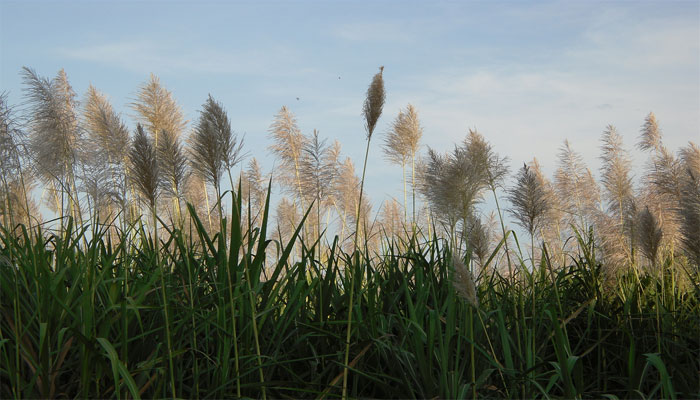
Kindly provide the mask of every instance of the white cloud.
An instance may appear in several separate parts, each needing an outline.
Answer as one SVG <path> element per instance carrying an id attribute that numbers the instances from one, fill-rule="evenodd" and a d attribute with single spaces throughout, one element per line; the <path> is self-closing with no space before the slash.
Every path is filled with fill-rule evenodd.
<path id="1" fill-rule="evenodd" d="M 142 73 L 154 71 L 163 72 L 229 73 L 239 74 L 284 76 L 295 70 L 288 67 L 298 62 L 301 57 L 294 49 L 277 45 L 255 49 L 247 49 L 232 51 L 203 47 L 181 46 L 148 40 L 132 40 L 127 41 L 70 47 L 62 47 L 57 50 L 58 54 L 69 59 L 92 62 L 99 64 L 115 66 L 131 71 Z"/>
<path id="2" fill-rule="evenodd" d="M 332 29 L 333 36 L 351 42 L 389 42 L 410 43 L 416 38 L 407 28 L 408 22 L 401 23 L 388 21 L 380 22 L 359 22 L 339 24 Z"/>

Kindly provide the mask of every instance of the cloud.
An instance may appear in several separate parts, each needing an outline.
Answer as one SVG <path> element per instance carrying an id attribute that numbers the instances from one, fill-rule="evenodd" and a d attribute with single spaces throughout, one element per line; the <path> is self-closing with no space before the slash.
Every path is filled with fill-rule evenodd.
<path id="1" fill-rule="evenodd" d="M 406 29 L 405 25 L 398 22 L 390 21 L 383 21 L 381 22 L 359 22 L 339 24 L 332 29 L 332 35 L 343 40 L 354 42 L 386 42 L 411 43 L 416 37 Z"/>
<path id="2" fill-rule="evenodd" d="M 173 44 L 166 44 L 150 40 L 127 40 L 127 41 L 58 48 L 57 53 L 65 58 L 118 67 L 127 70 L 142 73 L 154 71 L 166 72 L 217 73 L 252 75 L 288 75 L 293 69 L 287 68 L 300 60 L 300 55 L 291 47 L 274 45 L 255 49 L 228 50 L 203 47 L 185 46 L 181 47 Z"/>
<path id="3" fill-rule="evenodd" d="M 603 20 L 593 25 L 584 35 L 585 43 L 581 46 L 568 50 L 567 55 L 572 61 L 591 65 L 595 65 L 618 69 L 647 69 L 674 68 L 697 65 L 700 58 L 700 27 L 697 23 L 697 19 L 693 21 L 660 18 L 653 21 L 628 22 L 624 24 Z"/>
<path id="4" fill-rule="evenodd" d="M 479 70 L 461 72 L 453 71 L 438 73 L 423 79 L 423 88 L 418 96 L 402 93 L 398 97 L 411 100 L 418 108 L 426 132 L 424 143 L 444 151 L 465 137 L 468 128 L 475 127 L 486 136 L 498 152 L 509 157 L 515 165 L 535 157 L 540 159 L 545 169 L 551 172 L 556 164 L 556 153 L 564 139 L 569 139 L 594 170 L 598 167 L 599 137 L 607 123 L 616 125 L 625 138 L 626 148 L 632 149 L 646 114 L 653 110 L 663 122 L 668 146 L 674 148 L 682 145 L 700 129 L 698 125 L 698 88 L 687 90 L 663 82 L 647 81 L 616 81 L 615 76 L 608 79 L 594 79 L 583 74 L 558 71 L 511 73 Z M 405 106 L 405 102 L 388 104 L 388 110 Z"/>

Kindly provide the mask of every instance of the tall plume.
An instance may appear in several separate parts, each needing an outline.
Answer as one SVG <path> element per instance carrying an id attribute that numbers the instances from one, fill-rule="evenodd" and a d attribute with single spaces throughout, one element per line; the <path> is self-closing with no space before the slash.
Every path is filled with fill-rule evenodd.
<path id="1" fill-rule="evenodd" d="M 307 139 L 300 131 L 297 125 L 296 118 L 287 107 L 283 106 L 275 117 L 273 122 L 269 128 L 269 132 L 274 142 L 269 148 L 274 155 L 278 158 L 280 162 L 279 169 L 282 175 L 281 182 L 286 182 L 286 189 L 291 193 L 300 198 L 303 197 L 300 178 L 300 163 L 301 159 Z"/>
<path id="2" fill-rule="evenodd" d="M 70 204 L 70 209 L 74 217 L 79 216 L 79 207 L 77 199 L 75 176 L 78 159 L 77 149 L 81 147 L 82 136 L 76 113 L 78 106 L 76 95 L 68 81 L 64 70 L 60 70 L 57 76 L 51 80 L 38 76 L 34 70 L 24 67 L 22 72 L 28 108 L 30 136 L 29 146 L 38 175 L 46 184 L 57 184 L 61 194 L 61 214 L 63 215 L 65 204 Z M 63 192 L 68 195 L 69 201 L 63 202 Z"/>
<path id="3" fill-rule="evenodd" d="M 156 202 L 160 192 L 161 175 L 155 146 L 144 130 L 142 126 L 138 124 L 130 152 L 130 176 L 141 198 L 147 202 L 151 211 L 155 213 Z"/>
<path id="4" fill-rule="evenodd" d="M 572 149 L 568 141 L 569 140 L 565 140 L 564 145 L 560 148 L 559 157 L 558 168 L 555 174 L 555 186 L 564 210 L 568 213 L 568 223 L 576 226 L 580 231 L 584 231 L 592 224 L 599 200 L 599 189 L 590 171 L 586 167 L 581 156 Z"/>
<path id="5" fill-rule="evenodd" d="M 470 129 L 468 137 L 464 140 L 464 145 L 468 150 L 468 156 L 472 158 L 476 164 L 481 164 L 481 167 L 485 173 L 484 178 L 489 188 L 493 190 L 502 185 L 508 175 L 508 158 L 499 156 L 492 148 L 492 147 L 478 131 Z"/>
<path id="6" fill-rule="evenodd" d="M 700 267 L 700 148 L 696 144 L 691 142 L 684 148 L 680 152 L 683 168 L 684 170 L 682 188 L 680 199 L 679 211 L 680 221 L 680 231 L 682 235 L 682 242 L 685 249 L 690 258 Z"/>
<path id="7" fill-rule="evenodd" d="M 662 145 L 662 136 L 654 113 L 650 112 L 645 119 L 645 123 L 642 127 L 640 139 L 638 146 L 641 150 L 647 150 L 657 151 L 661 149 Z"/>
<path id="8" fill-rule="evenodd" d="M 161 85 L 159 78 L 155 75 L 151 74 L 149 80 L 145 82 L 139 87 L 135 101 L 131 103 L 131 107 L 136 113 L 137 120 L 141 122 L 154 139 L 157 147 L 158 143 L 158 135 L 165 130 L 179 137 L 183 132 L 187 123 L 184 119 L 181 109 L 177 104 L 171 92 Z"/>
<path id="9" fill-rule="evenodd" d="M 430 148 L 422 175 L 421 193 L 427 198 L 436 214 L 442 218 L 442 222 L 447 226 L 454 242 L 457 224 L 461 221 L 463 233 L 468 231 L 468 222 L 477 203 L 482 199 L 483 191 L 493 185 L 494 189 L 507 172 L 503 160 L 496 155 L 482 136 L 472 129 L 460 146 L 456 146 L 452 152 L 444 155 L 439 154 Z"/>
<path id="10" fill-rule="evenodd" d="M 164 129 L 160 135 L 161 138 L 157 148 L 158 161 L 161 172 L 162 186 L 163 190 L 168 196 L 172 198 L 175 204 L 176 220 L 181 222 L 182 214 L 180 202 L 184 194 L 184 190 L 189 176 L 188 161 L 178 138 L 172 133 Z"/>
<path id="11" fill-rule="evenodd" d="M 413 187 L 415 184 L 415 158 L 423 132 L 423 128 L 420 124 L 415 107 L 410 104 L 404 110 L 400 110 L 385 138 L 383 147 L 385 156 L 389 161 L 402 167 L 404 194 L 404 219 L 406 216 L 407 208 L 406 177 L 406 164 L 411 160 L 412 167 Z M 413 206 L 415 209 L 415 200 Z"/>
<path id="12" fill-rule="evenodd" d="M 674 249 L 678 244 L 680 236 L 679 216 L 677 211 L 680 205 L 684 174 L 680 160 L 673 155 L 663 144 L 661 130 L 654 114 L 650 113 L 647 117 L 641 131 L 638 147 L 649 152 L 650 156 L 643 181 L 645 185 L 642 191 L 643 202 L 649 207 L 652 214 L 657 217 L 663 233 L 662 248 L 669 250 Z"/>
<path id="13" fill-rule="evenodd" d="M 84 124 L 88 134 L 89 139 L 98 145 L 106 154 L 112 163 L 120 163 L 124 162 L 128 155 L 129 141 L 129 133 L 126 126 L 107 99 L 104 95 L 97 90 L 94 86 L 90 85 L 86 94 L 86 98 L 83 112 Z"/>
<path id="14" fill-rule="evenodd" d="M 277 230 L 280 241 L 283 245 L 288 242 L 298 225 L 301 219 L 301 216 L 296 205 L 285 197 L 278 203 L 276 210 L 276 214 Z"/>
<path id="15" fill-rule="evenodd" d="M 7 94 L 3 91 L 0 95 L 0 177 L 2 185 L 0 189 L 0 213 L 3 217 L 3 222 L 7 224 L 14 223 L 23 223 L 27 225 L 31 224 L 29 217 L 39 218 L 40 214 L 37 207 L 28 195 L 32 185 L 32 176 L 25 173 L 26 153 L 24 149 L 25 134 L 19 127 L 15 118 L 13 109 L 7 104 Z"/>
<path id="16" fill-rule="evenodd" d="M 335 196 L 338 200 L 338 206 L 340 210 L 341 218 L 341 241 L 350 237 L 345 235 L 351 228 L 355 224 L 359 221 L 365 223 L 368 221 L 371 211 L 371 205 L 368 203 L 366 195 L 364 195 L 359 219 L 357 219 L 359 193 L 360 191 L 360 180 L 356 174 L 353 162 L 349 157 L 346 157 L 339 170 L 339 175 L 333 188 Z M 351 240 L 348 245 L 352 244 Z M 351 252 L 353 250 L 348 248 Z"/>
<path id="17" fill-rule="evenodd" d="M 400 237 L 403 233 L 403 228 L 401 207 L 396 199 L 384 200 L 381 212 L 380 220 L 380 224 L 383 235 L 383 237 L 389 240 Z"/>
<path id="18" fill-rule="evenodd" d="M 529 232 L 533 237 L 542 223 L 546 214 L 550 207 L 549 198 L 545 188 L 535 174 L 525 163 L 516 176 L 516 183 L 508 192 L 508 199 L 512 205 L 510 212 L 515 218 L 517 223 Z"/>
<path id="19" fill-rule="evenodd" d="M 628 155 L 623 147 L 622 138 L 613 125 L 608 125 L 603 133 L 601 140 L 602 159 L 601 176 L 601 181 L 604 191 L 604 198 L 607 204 L 608 214 L 600 216 L 599 230 L 603 238 L 603 245 L 610 258 L 629 265 L 633 265 L 632 250 L 634 224 L 637 220 L 632 180 L 630 175 L 631 163 Z"/>
<path id="20" fill-rule="evenodd" d="M 262 171 L 257 159 L 253 158 L 248 162 L 246 170 L 242 174 L 242 182 L 241 182 L 243 201 L 249 201 L 254 214 L 252 217 L 257 216 L 263 207 L 267 190 L 266 186 L 267 182 L 266 178 L 263 176 Z"/>
<path id="21" fill-rule="evenodd" d="M 7 93 L 3 91 L 0 95 L 0 172 L 5 176 L 15 173 L 20 166 L 20 146 L 23 134 L 17 125 L 12 109 L 7 102 Z"/>
<path id="22" fill-rule="evenodd" d="M 312 219 L 315 219 L 316 231 L 316 235 L 320 235 L 321 231 L 321 217 L 328 203 L 327 202 L 328 195 L 331 190 L 331 184 L 337 178 L 336 161 L 331 153 L 331 148 L 326 145 L 324 140 L 320 140 L 318 131 L 314 130 L 312 137 L 305 144 L 302 157 L 300 161 L 300 177 L 301 189 L 306 204 L 313 202 L 316 212 Z"/>
<path id="23" fill-rule="evenodd" d="M 472 274 L 457 255 L 453 255 L 453 276 L 452 283 L 458 295 L 468 302 L 474 307 L 478 307 L 479 303 L 477 293 L 475 282 Z"/>
<path id="24" fill-rule="evenodd" d="M 637 241 L 642 252 L 653 265 L 656 261 L 659 248 L 663 234 L 656 218 L 650 211 L 647 206 L 637 217 L 639 221 L 638 228 L 636 231 Z"/>
<path id="25" fill-rule="evenodd" d="M 534 158 L 528 165 L 545 194 L 546 200 L 549 206 L 542 217 L 542 223 L 540 227 L 540 234 L 550 253 L 554 259 L 559 261 L 558 265 L 564 265 L 565 259 L 564 247 L 565 243 L 562 238 L 562 233 L 567 227 L 562 223 L 565 215 L 561 202 L 551 181 L 545 176 L 537 159 Z"/>
<path id="26" fill-rule="evenodd" d="M 86 94 L 83 110 L 83 116 L 84 126 L 87 132 L 87 143 L 82 154 L 84 165 L 84 174 L 83 178 L 85 190 L 94 201 L 93 208 L 97 211 L 111 211 L 112 206 L 116 205 L 124 211 L 126 210 L 127 187 L 126 180 L 130 142 L 128 129 L 105 96 L 97 90 L 94 86 L 90 85 Z"/>
<path id="27" fill-rule="evenodd" d="M 404 128 L 406 117 L 402 110 L 401 110 L 393 122 L 391 127 L 384 140 L 384 144 L 383 148 L 386 159 L 392 163 L 404 166 L 409 159 L 410 155 L 410 149 L 409 144 L 405 135 L 408 131 Z"/>
<path id="28" fill-rule="evenodd" d="M 481 268 L 483 269 L 488 258 L 491 254 L 492 248 L 492 244 L 495 232 L 496 220 L 495 214 L 492 211 L 484 221 L 476 215 L 472 215 L 469 221 L 467 234 L 469 246 L 473 255 L 475 256 Z"/>
<path id="29" fill-rule="evenodd" d="M 370 140 L 382 111 L 385 101 L 385 94 L 383 76 L 383 66 L 380 67 L 380 72 L 375 75 L 368 89 L 365 101 L 363 107 L 363 112 L 365 119 L 365 126 L 367 134 L 367 138 Z"/>
<path id="30" fill-rule="evenodd" d="M 219 195 L 222 175 L 225 169 L 229 170 L 243 159 L 242 148 L 243 142 L 233 132 L 227 115 L 222 105 L 209 96 L 201 111 L 200 118 L 190 139 L 190 150 L 193 170 L 203 179 L 213 185 Z"/>

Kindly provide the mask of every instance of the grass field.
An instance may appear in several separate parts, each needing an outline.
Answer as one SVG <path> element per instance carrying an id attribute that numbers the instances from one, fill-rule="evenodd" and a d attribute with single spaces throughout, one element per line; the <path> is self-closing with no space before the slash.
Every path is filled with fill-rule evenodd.
<path id="1" fill-rule="evenodd" d="M 183 113 L 155 76 L 141 87 L 134 108 L 142 122 L 132 135 L 104 97 L 91 86 L 80 110 L 63 70 L 51 81 L 26 68 L 22 71 L 27 89 L 24 118 L 18 119 L 0 95 L 0 195 L 0 398 L 699 398 L 700 390 L 700 148 L 691 142 L 676 155 L 663 146 L 654 114 L 647 116 L 638 147 L 651 155 L 640 188 L 635 188 L 621 137 L 611 125 L 602 134 L 601 186 L 565 141 L 553 183 L 544 176 L 536 160 L 522 167 L 509 182 L 508 163 L 474 130 L 451 153 L 418 154 L 422 129 L 412 105 L 398 114 L 384 142 L 385 157 L 403 168 L 404 202 L 386 203 L 374 222 L 364 185 L 367 160 L 385 99 L 382 68 L 372 79 L 363 108 L 367 145 L 361 178 L 356 175 L 351 159 L 340 160 L 340 145 L 326 146 L 317 133 L 307 137 L 297 128 L 293 113 L 283 106 L 269 129 L 279 167 L 268 181 L 253 160 L 236 185 L 231 170 L 244 158 L 243 143 L 233 132 L 222 105 L 209 97 L 185 146 Z M 43 207 L 50 207 L 57 218 L 42 222 L 31 191 L 41 183 Z M 279 200 L 274 218 L 270 199 L 275 178 L 292 200 Z M 496 209 L 489 220 L 479 204 L 492 194 Z M 505 222 L 510 214 L 527 236 L 523 241 Z"/>
<path id="2" fill-rule="evenodd" d="M 533 269 L 516 261 L 520 274 L 509 278 L 487 268 L 476 280 L 475 299 L 459 295 L 454 256 L 440 239 L 417 236 L 408 242 L 392 242 L 384 254 L 344 253 L 335 243 L 327 248 L 304 246 L 301 258 L 292 261 L 289 256 L 297 236 L 285 244 L 269 240 L 265 217 L 259 227 L 246 226 L 242 232 L 236 219 L 225 223 L 233 227 L 210 237 L 197 218 L 191 230 L 169 232 L 157 249 L 145 230 L 130 238 L 116 238 L 99 226 L 79 228 L 69 223 L 62 235 L 48 235 L 38 230 L 3 230 L 0 257 L 2 316 L 0 335 L 0 388 L 4 398 L 49 397 L 131 398 L 146 397 L 220 398 L 231 397 L 340 397 L 350 276 L 355 275 L 348 396 L 356 397 L 433 398 L 509 397 L 622 398 L 693 398 L 700 394 L 700 289 L 696 270 L 675 269 L 671 258 L 661 274 L 623 274 L 612 286 L 605 283 L 590 235 L 578 236 L 580 252 L 568 254 L 566 267 L 551 265 L 546 253 Z"/>

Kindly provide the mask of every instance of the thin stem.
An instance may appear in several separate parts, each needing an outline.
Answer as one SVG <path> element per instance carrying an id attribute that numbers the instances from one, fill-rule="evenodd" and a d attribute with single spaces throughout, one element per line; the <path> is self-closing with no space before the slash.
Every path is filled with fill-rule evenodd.
<path id="1" fill-rule="evenodd" d="M 174 366 L 172 352 L 172 345 L 167 298 L 165 276 L 165 270 L 163 267 L 163 263 L 159 262 L 159 243 L 157 223 L 157 218 L 155 200 L 151 204 L 152 212 L 153 230 L 155 255 L 155 262 L 159 265 L 161 276 L 161 292 L 163 304 L 165 321 L 166 335 L 168 356 L 171 393 L 173 398 L 177 398 L 175 387 L 174 370 Z"/>
<path id="2" fill-rule="evenodd" d="M 351 276 L 349 302 L 348 317 L 346 333 L 346 342 L 343 377 L 343 391 L 342 398 L 347 400 L 347 380 L 349 368 L 349 361 L 350 341 L 352 321 L 352 315 L 354 300 L 355 273 L 351 270 Z M 358 253 L 357 244 L 359 225 L 361 210 L 361 205 L 363 193 L 363 188 L 366 171 L 367 162 L 370 145 L 371 137 L 367 141 L 366 151 L 360 188 L 360 195 L 358 201 L 357 213 L 353 251 L 353 256 Z M 359 262 L 360 258 L 358 255 L 355 259 Z"/>

